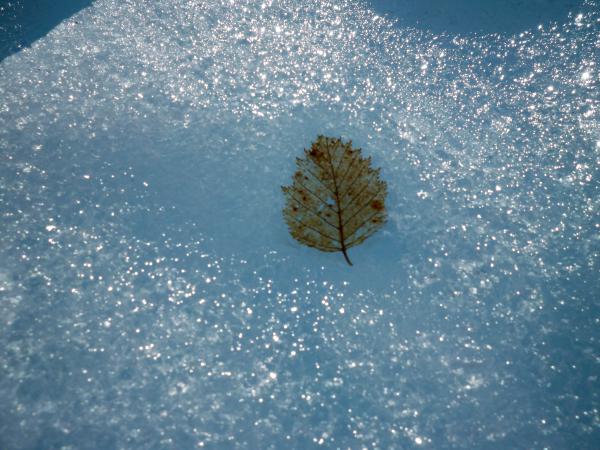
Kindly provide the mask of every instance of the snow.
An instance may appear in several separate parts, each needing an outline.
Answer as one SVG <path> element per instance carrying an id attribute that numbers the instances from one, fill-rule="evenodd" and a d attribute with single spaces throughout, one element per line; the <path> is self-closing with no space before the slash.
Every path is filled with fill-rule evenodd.
<path id="1" fill-rule="evenodd" d="M 565 15 L 513 32 L 440 30 L 443 16 L 435 15 L 435 27 L 411 26 L 393 11 L 357 1 L 267 0 L 260 2 L 98 0 L 0 64 L 0 399 L 0 447 L 15 449 L 56 448 L 182 449 L 187 448 L 593 448 L 600 436 L 598 360 L 600 218 L 599 5 L 590 0 Z M 382 231 L 349 252 L 355 266 L 349 267 L 341 256 L 299 246 L 290 236 L 282 219 L 283 196 L 280 187 L 290 182 L 296 159 L 319 133 L 351 139 L 379 166 L 388 185 L 389 221 Z M 498 7 L 502 21 L 514 11 Z"/>

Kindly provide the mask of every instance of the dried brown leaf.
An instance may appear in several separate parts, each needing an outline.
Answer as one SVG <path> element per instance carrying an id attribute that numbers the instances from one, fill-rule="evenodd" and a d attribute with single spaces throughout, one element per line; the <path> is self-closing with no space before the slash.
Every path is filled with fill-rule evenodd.
<path id="1" fill-rule="evenodd" d="M 309 150 L 305 150 L 305 158 L 298 158 L 296 171 L 291 185 L 282 187 L 286 200 L 283 214 L 292 236 L 305 245 L 329 252 L 341 251 L 349 265 L 352 265 L 347 253 L 348 249 L 361 243 L 379 229 L 386 221 L 385 199 L 387 192 L 386 183 L 379 178 L 380 169 L 371 169 L 371 158 L 363 158 L 360 149 L 352 149 L 351 141 L 344 143 L 341 139 L 319 136 Z"/>

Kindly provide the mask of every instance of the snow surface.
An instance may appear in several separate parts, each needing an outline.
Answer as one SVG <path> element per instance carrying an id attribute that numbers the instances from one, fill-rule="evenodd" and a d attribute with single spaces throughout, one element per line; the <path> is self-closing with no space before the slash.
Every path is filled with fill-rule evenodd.
<path id="1" fill-rule="evenodd" d="M 600 258 L 600 74 L 600 5 L 590 0 L 559 22 L 549 21 L 516 33 L 446 33 L 406 25 L 356 0 L 235 2 L 170 0 L 98 0 L 25 49 L 2 60 L 0 72 L 0 449 L 316 448 L 551 449 L 594 448 L 600 440 L 599 386 Z M 298 245 L 289 235 L 281 215 L 283 196 L 279 187 L 290 182 L 295 158 L 320 133 L 350 139 L 375 161 L 388 185 L 389 221 L 381 232 L 350 252 L 355 267 L 349 267 L 340 254 L 328 254 Z"/>

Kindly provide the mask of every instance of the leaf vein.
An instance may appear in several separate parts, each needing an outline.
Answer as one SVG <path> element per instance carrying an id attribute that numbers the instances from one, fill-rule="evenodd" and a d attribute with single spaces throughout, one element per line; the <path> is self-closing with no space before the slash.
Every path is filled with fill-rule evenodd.
<path id="1" fill-rule="evenodd" d="M 316 232 L 320 235 L 326 238 L 336 242 L 340 241 L 336 238 L 330 236 L 316 228 L 313 227 L 300 220 L 293 217 L 290 218 L 295 221 L 301 225 L 306 227 Z"/>
<path id="2" fill-rule="evenodd" d="M 335 225 L 330 222 L 317 211 L 315 211 L 311 208 L 304 204 L 294 196 L 292 194 L 291 198 L 298 204 L 318 218 L 335 229 L 337 230 L 338 229 L 336 225 Z"/>
<path id="3" fill-rule="evenodd" d="M 357 210 L 352 216 L 348 218 L 344 224 L 348 224 L 352 219 L 369 205 L 381 192 L 384 189 L 385 185 L 382 185 L 376 192 L 369 200 L 362 205 L 362 207 Z"/>

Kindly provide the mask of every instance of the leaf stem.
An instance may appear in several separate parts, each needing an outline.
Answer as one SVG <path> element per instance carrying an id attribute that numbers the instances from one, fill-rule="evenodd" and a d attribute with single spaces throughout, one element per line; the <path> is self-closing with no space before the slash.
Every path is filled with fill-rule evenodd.
<path id="1" fill-rule="evenodd" d="M 347 262 L 350 266 L 354 266 L 353 265 L 348 256 L 346 250 L 345 246 L 342 250 L 344 257 Z"/>
<path id="2" fill-rule="evenodd" d="M 334 185 L 334 194 L 338 219 L 341 250 L 343 253 L 345 259 L 351 267 L 353 265 L 348 256 L 346 250 L 343 225 L 342 218 L 342 214 L 339 191 L 337 183 L 337 175 L 334 169 L 328 141 L 326 141 L 327 158 L 330 168 L 331 175 Z"/>

